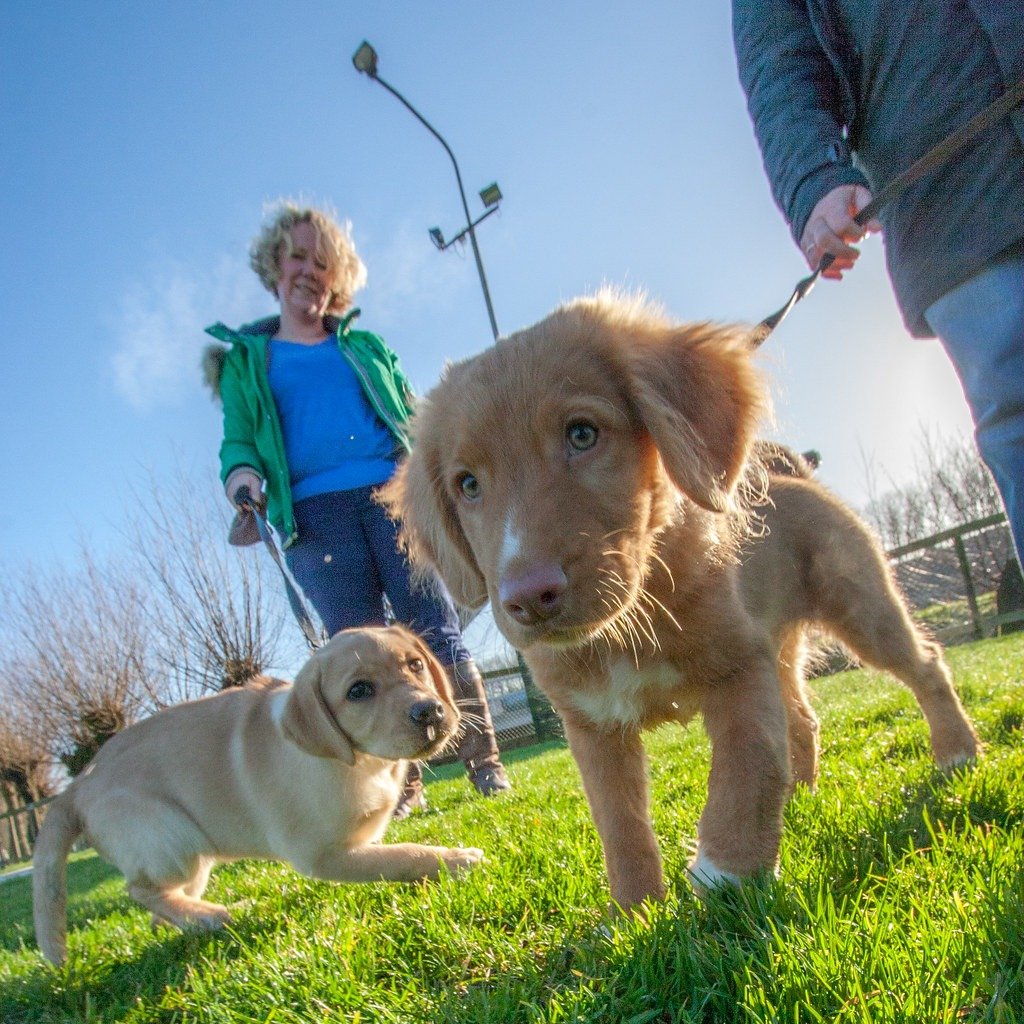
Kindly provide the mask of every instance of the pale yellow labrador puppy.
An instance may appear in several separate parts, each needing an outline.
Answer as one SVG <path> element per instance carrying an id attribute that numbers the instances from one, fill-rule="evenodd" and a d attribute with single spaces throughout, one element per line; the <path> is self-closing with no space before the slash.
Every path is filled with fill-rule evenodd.
<path id="1" fill-rule="evenodd" d="M 385 832 L 405 779 L 406 760 L 431 758 L 455 735 L 460 721 L 446 674 L 423 643 L 406 629 L 395 627 L 342 631 L 313 655 L 292 684 L 263 677 L 246 686 L 164 710 L 111 738 L 85 772 L 51 804 L 35 849 L 33 894 L 36 935 L 41 951 L 57 965 L 66 957 L 65 862 L 72 844 L 81 835 L 125 874 L 129 893 L 161 920 L 182 928 L 218 929 L 231 919 L 225 907 L 201 899 L 212 867 L 219 861 L 243 858 L 283 859 L 308 876 L 339 881 L 415 881 L 469 868 L 482 861 L 482 850 L 410 844 L 376 845 Z"/>

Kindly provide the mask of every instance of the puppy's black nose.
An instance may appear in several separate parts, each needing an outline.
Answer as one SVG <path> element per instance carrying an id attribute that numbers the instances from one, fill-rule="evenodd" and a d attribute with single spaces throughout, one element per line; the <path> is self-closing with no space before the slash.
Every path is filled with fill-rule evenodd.
<path id="1" fill-rule="evenodd" d="M 430 726 L 439 725 L 444 719 L 444 706 L 439 700 L 424 700 L 414 703 L 409 712 L 412 721 L 419 726 Z"/>

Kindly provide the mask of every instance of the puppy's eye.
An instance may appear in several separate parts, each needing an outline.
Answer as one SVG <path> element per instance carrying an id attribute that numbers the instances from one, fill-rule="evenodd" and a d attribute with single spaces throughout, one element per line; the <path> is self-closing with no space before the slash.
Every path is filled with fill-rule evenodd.
<path id="1" fill-rule="evenodd" d="M 418 675 L 423 673 L 425 666 L 423 660 L 419 658 L 412 658 L 408 663 L 408 668 L 414 673 Z"/>
<path id="2" fill-rule="evenodd" d="M 457 478 L 456 483 L 458 488 L 463 496 L 470 501 L 475 501 L 481 496 L 481 487 L 476 477 L 469 473 L 463 473 Z"/>
<path id="3" fill-rule="evenodd" d="M 354 702 L 363 701 L 373 697 L 375 693 L 375 688 L 372 682 L 365 680 L 356 680 L 350 687 L 346 695 L 347 699 Z"/>
<path id="4" fill-rule="evenodd" d="M 599 432 L 597 427 L 588 421 L 581 420 L 570 423 L 566 429 L 566 438 L 569 444 L 574 450 L 582 452 L 593 448 L 597 442 Z"/>

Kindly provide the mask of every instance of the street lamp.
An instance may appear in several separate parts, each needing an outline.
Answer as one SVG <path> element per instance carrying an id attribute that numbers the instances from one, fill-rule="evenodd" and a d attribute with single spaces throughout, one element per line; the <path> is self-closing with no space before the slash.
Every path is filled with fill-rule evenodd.
<path id="1" fill-rule="evenodd" d="M 465 217 L 466 225 L 455 237 L 446 241 L 439 227 L 430 228 L 429 234 L 436 247 L 442 252 L 468 235 L 471 245 L 494 338 L 498 339 L 499 333 L 475 232 L 476 226 L 497 210 L 503 195 L 495 182 L 480 191 L 480 197 L 485 206 L 485 213 L 475 220 L 471 218 L 459 168 L 454 154 L 446 141 L 434 127 L 393 87 L 378 75 L 378 57 L 376 51 L 367 41 L 363 41 L 353 56 L 352 61 L 356 69 L 381 85 L 401 102 L 430 132 L 441 144 L 451 160 L 454 170 Z"/>
<path id="2" fill-rule="evenodd" d="M 429 229 L 429 235 L 437 248 L 443 251 L 467 235 L 470 239 L 493 335 L 497 341 L 499 334 L 482 261 L 475 233 L 475 227 L 498 208 L 503 195 L 495 182 L 480 191 L 479 195 L 485 207 L 485 213 L 474 222 L 471 218 L 459 168 L 453 152 L 439 132 L 395 89 L 377 74 L 378 57 L 373 47 L 365 39 L 351 58 L 356 69 L 376 81 L 399 100 L 432 134 L 441 144 L 450 158 L 454 169 L 467 226 L 450 241 L 445 240 L 440 228 L 436 227 Z M 536 686 L 521 654 L 517 651 L 517 659 L 538 740 L 562 735 L 560 723 L 551 705 Z"/>

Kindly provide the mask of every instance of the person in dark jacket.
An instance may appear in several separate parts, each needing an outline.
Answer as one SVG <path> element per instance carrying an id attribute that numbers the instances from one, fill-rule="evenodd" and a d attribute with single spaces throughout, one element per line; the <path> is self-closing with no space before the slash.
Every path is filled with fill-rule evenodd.
<path id="1" fill-rule="evenodd" d="M 853 266 L 864 231 L 852 220 L 876 192 L 1024 76 L 1024 14 L 1019 3 L 1002 0 L 938 0 L 930 4 L 868 0 L 733 0 L 733 27 L 739 73 L 774 196 L 812 270 L 827 252 L 836 259 L 824 276 L 838 279 Z M 938 337 L 954 365 L 972 413 L 978 447 L 1000 490 L 1018 554 L 1024 551 L 1024 109 L 1020 107 L 888 205 L 867 229 L 884 231 L 888 269 L 907 328 L 914 337 Z"/>
<path id="2" fill-rule="evenodd" d="M 399 547 L 398 526 L 374 499 L 375 490 L 393 475 L 398 459 L 410 450 L 407 426 L 412 410 L 412 392 L 395 355 L 377 335 L 353 329 L 353 296 L 367 276 L 347 231 L 322 211 L 283 203 L 254 241 L 250 254 L 252 267 L 280 305 L 280 314 L 235 330 L 216 323 L 207 331 L 230 347 L 215 346 L 207 355 L 208 375 L 223 405 L 224 429 L 220 451 L 221 475 L 229 500 L 241 507 L 241 487 L 266 507 L 266 514 L 284 539 L 287 564 L 330 634 L 349 627 L 384 625 L 388 615 L 419 633 L 449 673 L 465 725 L 458 752 L 476 789 L 487 796 L 509 789 L 481 677 L 463 641 L 456 609 L 440 580 L 417 581 Z M 425 805 L 419 766 L 415 766 L 396 814 Z"/>

